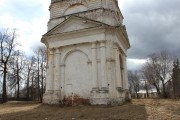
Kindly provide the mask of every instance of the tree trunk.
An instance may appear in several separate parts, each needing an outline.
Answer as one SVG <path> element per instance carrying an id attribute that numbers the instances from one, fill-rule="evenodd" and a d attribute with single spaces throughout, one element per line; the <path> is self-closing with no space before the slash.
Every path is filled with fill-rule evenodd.
<path id="1" fill-rule="evenodd" d="M 17 100 L 20 100 L 20 86 L 19 73 L 18 66 L 17 69 L 17 84 L 18 88 L 17 93 Z"/>
<path id="2" fill-rule="evenodd" d="M 44 79 L 43 81 L 44 78 L 42 73 L 42 83 L 41 94 L 43 97 L 44 89 Z"/>
<path id="3" fill-rule="evenodd" d="M 33 101 L 34 99 L 34 74 L 33 72 L 32 80 L 32 84 L 31 87 L 32 85 L 31 90 L 31 96 Z"/>
<path id="4" fill-rule="evenodd" d="M 166 90 L 164 80 L 162 80 L 163 90 L 163 97 L 166 98 L 167 98 Z"/>
<path id="5" fill-rule="evenodd" d="M 38 57 L 38 72 L 37 70 L 38 76 L 38 93 L 40 102 L 42 102 L 42 98 L 40 84 L 40 74 L 39 76 L 40 72 L 40 64 L 39 55 Z"/>
<path id="6" fill-rule="evenodd" d="M 139 99 L 139 95 L 136 91 L 136 95 L 137 99 Z"/>
<path id="7" fill-rule="evenodd" d="M 146 81 L 145 82 L 145 86 L 147 97 L 148 98 L 149 98 L 148 85 Z"/>
<path id="8" fill-rule="evenodd" d="M 3 77 L 3 96 L 2 94 L 3 99 L 3 103 L 7 102 L 7 93 L 6 86 L 6 82 L 7 68 L 6 63 L 4 64 Z"/>
<path id="9" fill-rule="evenodd" d="M 173 89 L 174 99 L 176 99 L 176 93 L 175 95 L 176 91 L 175 88 L 175 84 L 173 80 Z"/>
<path id="10" fill-rule="evenodd" d="M 146 90 L 147 98 L 149 98 L 149 93 L 147 87 Z"/>
<path id="11" fill-rule="evenodd" d="M 153 85 L 155 86 L 158 96 L 161 97 L 161 93 L 159 87 L 155 84 Z"/>
<path id="12" fill-rule="evenodd" d="M 38 89 L 39 99 L 41 103 L 42 101 L 42 97 L 41 93 L 40 82 L 39 69 L 39 64 L 38 66 Z"/>
<path id="13" fill-rule="evenodd" d="M 17 88 L 18 86 L 17 91 L 17 99 L 18 101 L 20 97 L 19 96 L 19 86 L 20 88 L 19 84 L 19 80 L 17 80 Z"/>
<path id="14" fill-rule="evenodd" d="M 28 102 L 29 100 L 29 77 L 27 80 L 27 91 L 26 98 Z"/>
<path id="15" fill-rule="evenodd" d="M 29 100 L 29 78 L 30 70 L 28 69 L 27 84 L 27 89 L 26 98 L 28 102 Z"/>
<path id="16" fill-rule="evenodd" d="M 41 96 L 43 96 L 44 90 L 44 80 L 43 67 L 43 63 L 42 63 L 41 67 L 42 77 L 41 75 L 42 83 L 41 92 Z M 42 103 L 42 100 L 41 101 Z"/>

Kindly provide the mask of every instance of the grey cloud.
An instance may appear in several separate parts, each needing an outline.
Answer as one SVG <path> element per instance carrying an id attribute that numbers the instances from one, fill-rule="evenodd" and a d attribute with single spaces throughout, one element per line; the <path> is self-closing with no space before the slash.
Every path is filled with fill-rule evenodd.
<path id="1" fill-rule="evenodd" d="M 180 6 L 180 1 L 178 0 L 133 0 L 135 1 L 130 0 L 126 0 L 126 3 L 125 0 L 123 5 L 124 5 L 121 9 L 122 12 L 125 19 L 124 20 L 124 24 L 126 25 L 131 45 L 131 48 L 128 53 L 129 58 L 144 58 L 148 56 L 150 54 L 155 52 L 159 52 L 161 50 L 166 50 L 175 55 L 180 56 L 180 9 L 179 4 Z"/>

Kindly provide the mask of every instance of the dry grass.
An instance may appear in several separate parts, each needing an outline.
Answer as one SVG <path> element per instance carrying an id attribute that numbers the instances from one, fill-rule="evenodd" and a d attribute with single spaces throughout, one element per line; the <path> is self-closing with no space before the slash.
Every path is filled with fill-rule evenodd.
<path id="1" fill-rule="evenodd" d="M 131 103 L 127 103 L 121 106 L 109 107 L 111 106 L 81 106 L 67 107 L 53 106 L 43 105 L 38 103 L 34 103 L 10 102 L 6 104 L 0 105 L 0 120 L 180 120 L 180 101 L 178 100 L 167 100 L 151 99 L 145 100 L 139 99 L 141 100 L 132 100 L 132 102 Z"/>

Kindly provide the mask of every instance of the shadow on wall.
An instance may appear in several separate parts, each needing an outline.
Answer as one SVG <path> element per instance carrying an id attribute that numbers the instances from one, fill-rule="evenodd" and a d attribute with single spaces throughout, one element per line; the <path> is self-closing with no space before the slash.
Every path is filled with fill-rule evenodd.
<path id="1" fill-rule="evenodd" d="M 53 106 L 37 104 L 21 104 L 13 104 L 9 105 L 7 104 L 2 107 L 0 105 L 0 111 L 6 110 L 10 109 L 12 106 L 15 110 L 16 107 L 23 110 L 23 111 L 20 112 L 12 111 L 12 113 L 5 113 L 3 115 L 1 111 L 0 116 L 1 120 L 5 120 L 6 119 L 10 120 L 14 119 L 19 120 L 34 120 L 32 119 L 40 120 L 44 120 L 42 119 L 49 120 L 54 120 L 65 119 L 69 120 L 74 119 L 118 119 L 130 119 L 145 120 L 147 119 L 147 115 L 146 110 L 144 105 L 134 105 L 130 103 L 127 103 L 121 106 L 116 106 L 112 107 L 108 106 L 83 106 L 65 107 Z M 30 107 L 34 109 L 26 110 Z M 37 106 L 34 108 L 31 106 Z M 7 107 L 8 109 L 6 109 L 6 105 Z"/>

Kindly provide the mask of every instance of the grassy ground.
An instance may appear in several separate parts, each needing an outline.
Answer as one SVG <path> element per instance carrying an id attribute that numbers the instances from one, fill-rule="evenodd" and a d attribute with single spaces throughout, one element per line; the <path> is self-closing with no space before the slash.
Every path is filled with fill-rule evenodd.
<path id="1" fill-rule="evenodd" d="M 52 106 L 44 105 L 36 103 L 16 102 L 11 102 L 1 105 L 0 106 L 0 120 L 62 120 L 114 120 L 180 120 L 180 100 L 162 100 L 156 99 L 152 100 L 152 99 L 145 100 L 139 99 L 141 100 L 132 100 L 132 102 L 131 103 L 127 103 L 121 106 L 109 107 L 111 106 L 80 106 L 68 107 Z"/>

